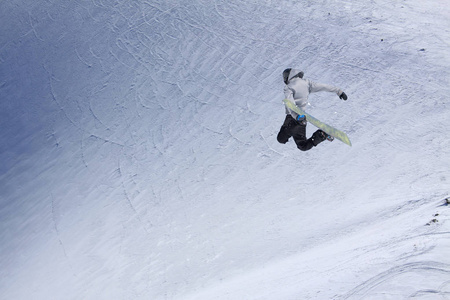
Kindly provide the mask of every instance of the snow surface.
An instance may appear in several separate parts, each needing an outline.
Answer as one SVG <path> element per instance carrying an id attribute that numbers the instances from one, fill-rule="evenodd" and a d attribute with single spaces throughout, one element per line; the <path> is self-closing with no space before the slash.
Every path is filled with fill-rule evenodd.
<path id="1" fill-rule="evenodd" d="M 0 1 L 0 299 L 450 299 L 450 213 L 444 199 L 450 195 L 450 29 L 450 2 L 445 0 L 357 1 L 189 0 L 116 1 L 96 0 Z M 330 93 L 312 94 L 309 113 L 349 134 L 353 148 L 337 141 L 324 143 L 308 152 L 299 152 L 292 141 L 282 146 L 275 138 L 284 119 L 282 71 L 288 67 L 301 68 L 309 79 L 341 87 L 350 98 L 345 102 Z"/>

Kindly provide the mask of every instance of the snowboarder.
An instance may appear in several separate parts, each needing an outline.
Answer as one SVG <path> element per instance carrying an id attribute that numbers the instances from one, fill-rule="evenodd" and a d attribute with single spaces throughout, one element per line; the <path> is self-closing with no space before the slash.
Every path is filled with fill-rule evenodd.
<path id="1" fill-rule="evenodd" d="M 340 98 L 340 99 L 347 100 L 347 95 L 339 88 L 329 85 L 314 82 L 303 78 L 304 73 L 300 70 L 288 68 L 283 71 L 283 78 L 285 85 L 284 90 L 285 98 L 291 101 L 304 111 L 308 103 L 308 97 L 310 93 L 324 91 L 336 93 Z M 290 137 L 293 137 L 298 149 L 302 151 L 306 151 L 317 145 L 327 139 L 331 141 L 334 139 L 323 131 L 319 129 L 308 139 L 306 137 L 306 127 L 307 121 L 305 115 L 299 115 L 286 107 L 286 117 L 284 122 L 280 129 L 277 138 L 278 142 L 284 144 L 288 141 Z"/>

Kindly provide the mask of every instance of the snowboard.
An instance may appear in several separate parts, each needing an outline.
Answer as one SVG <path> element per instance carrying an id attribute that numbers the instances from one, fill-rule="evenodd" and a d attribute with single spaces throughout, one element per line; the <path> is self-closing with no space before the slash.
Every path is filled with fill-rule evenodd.
<path id="1" fill-rule="evenodd" d="M 295 112 L 300 115 L 305 115 L 308 122 L 309 122 L 318 128 L 335 138 L 350 146 L 352 146 L 352 145 L 346 133 L 335 128 L 329 125 L 322 122 L 309 114 L 305 112 L 294 104 L 294 103 L 287 99 L 284 99 L 283 101 L 287 107 L 290 110 Z"/>

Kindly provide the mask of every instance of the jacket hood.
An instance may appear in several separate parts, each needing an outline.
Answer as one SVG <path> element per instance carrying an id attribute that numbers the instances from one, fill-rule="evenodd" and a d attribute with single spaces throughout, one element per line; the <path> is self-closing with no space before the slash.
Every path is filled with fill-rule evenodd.
<path id="1" fill-rule="evenodd" d="M 289 68 L 283 71 L 283 80 L 285 84 L 288 84 L 291 79 L 295 77 L 303 78 L 303 72 L 297 69 L 293 69 Z"/>
<path id="2" fill-rule="evenodd" d="M 296 69 L 291 69 L 290 73 L 289 74 L 289 80 L 288 78 L 289 82 L 292 78 L 296 77 L 303 78 L 304 73 L 300 70 Z"/>

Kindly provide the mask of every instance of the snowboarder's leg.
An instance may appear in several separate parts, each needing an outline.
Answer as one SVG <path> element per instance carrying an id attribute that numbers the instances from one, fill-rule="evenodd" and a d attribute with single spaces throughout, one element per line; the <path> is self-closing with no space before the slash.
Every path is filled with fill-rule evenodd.
<path id="1" fill-rule="evenodd" d="M 306 139 L 305 134 L 306 130 L 306 126 L 303 126 L 299 125 L 297 130 L 299 134 L 293 135 L 295 141 L 299 150 L 303 151 L 307 151 L 316 146 L 325 140 L 326 140 L 328 135 L 320 129 L 315 132 L 314 133 L 309 139 Z"/>
<path id="2" fill-rule="evenodd" d="M 278 132 L 277 138 L 278 142 L 284 144 L 288 141 L 291 136 L 289 133 L 289 131 L 286 127 L 282 126 L 280 129 L 279 134 Z"/>
<path id="3" fill-rule="evenodd" d="M 297 121 L 289 114 L 287 114 L 284 123 L 281 127 L 277 137 L 278 142 L 284 144 L 288 141 L 290 137 L 293 137 L 298 149 L 302 151 L 307 151 L 316 146 L 320 143 L 327 139 L 327 134 L 323 131 L 319 129 L 308 140 L 306 137 L 306 125 L 307 123 L 303 120 Z"/>
<path id="4" fill-rule="evenodd" d="M 306 122 L 304 123 L 297 122 L 295 126 L 292 129 L 292 135 L 296 144 L 298 149 L 302 151 L 307 151 L 314 147 L 315 145 L 311 139 L 307 139 L 306 136 Z"/>
<path id="5" fill-rule="evenodd" d="M 292 135 L 291 133 L 291 129 L 295 124 L 294 125 L 295 121 L 294 119 L 289 113 L 286 117 L 284 122 L 280 129 L 280 130 L 277 136 L 277 139 L 279 143 L 285 144 L 289 139 Z"/>

